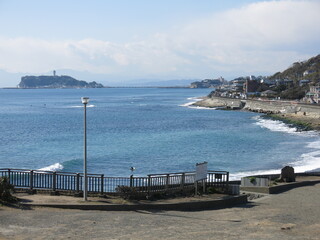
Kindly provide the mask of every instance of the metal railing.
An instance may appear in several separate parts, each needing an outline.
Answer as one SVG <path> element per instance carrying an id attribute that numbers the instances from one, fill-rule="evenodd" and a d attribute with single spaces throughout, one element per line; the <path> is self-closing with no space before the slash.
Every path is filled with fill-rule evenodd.
<path id="1" fill-rule="evenodd" d="M 178 173 L 151 174 L 146 177 L 138 177 L 133 176 L 127 177 L 107 177 L 102 174 L 88 174 L 88 192 L 106 194 L 117 193 L 117 189 L 121 186 L 126 186 L 134 188 L 138 192 L 150 194 L 151 193 L 173 191 L 181 191 L 191 189 L 193 189 L 196 183 L 195 180 L 195 172 L 182 172 Z M 41 189 L 55 191 L 63 191 L 82 192 L 83 188 L 83 181 L 84 177 L 82 173 L 57 172 L 37 170 L 15 169 L 0 169 L 0 177 L 8 177 L 11 184 L 17 189 L 30 189 L 28 190 Z M 207 177 L 208 178 L 201 182 L 207 187 L 216 187 L 224 190 L 228 190 L 229 173 L 225 171 L 208 171 Z"/>

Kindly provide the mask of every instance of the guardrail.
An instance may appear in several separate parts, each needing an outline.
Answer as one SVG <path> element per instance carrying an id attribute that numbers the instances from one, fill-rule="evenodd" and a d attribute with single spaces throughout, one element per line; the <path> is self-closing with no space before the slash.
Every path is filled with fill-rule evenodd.
<path id="1" fill-rule="evenodd" d="M 88 192 L 104 194 L 115 194 L 120 186 L 126 186 L 134 188 L 138 192 L 149 194 L 151 193 L 173 191 L 181 191 L 194 188 L 196 184 L 195 179 L 195 172 L 184 172 L 180 173 L 151 174 L 146 177 L 136 177 L 132 176 L 128 177 L 107 177 L 102 174 L 88 174 Z M 25 189 L 32 190 L 39 189 L 55 191 L 71 191 L 77 193 L 82 192 L 83 188 L 83 181 L 84 177 L 82 173 L 57 172 L 37 170 L 15 169 L 0 169 L 0 177 L 8 177 L 11 184 L 17 189 Z M 207 178 L 201 182 L 204 187 L 215 187 L 224 190 L 228 190 L 229 173 L 225 171 L 208 171 Z"/>

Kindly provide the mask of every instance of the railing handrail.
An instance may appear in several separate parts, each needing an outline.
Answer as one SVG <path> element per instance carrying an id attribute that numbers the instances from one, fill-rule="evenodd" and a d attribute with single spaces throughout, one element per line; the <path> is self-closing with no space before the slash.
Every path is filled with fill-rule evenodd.
<path id="1" fill-rule="evenodd" d="M 35 174 L 36 172 L 43 173 L 52 173 L 54 172 L 58 174 L 71 174 L 75 175 L 78 174 L 83 175 L 83 173 L 81 172 L 77 173 L 73 172 L 55 171 L 42 170 L 38 169 L 34 170 L 30 169 L 25 169 L 9 168 L 0 168 L 0 171 L 9 171 L 7 170 L 14 171 L 19 171 L 28 172 L 33 171 Z M 103 174 L 96 174 L 88 173 L 88 175 L 93 176 L 100 176 Z"/>
<path id="2" fill-rule="evenodd" d="M 195 174 L 195 171 L 190 171 L 188 172 L 180 172 L 170 173 L 154 174 L 149 174 L 146 176 L 157 176 L 161 175 L 159 176 L 174 175 L 189 174 Z M 229 172 L 225 171 L 221 171 L 209 170 L 206 172 L 211 173 L 217 173 L 226 174 Z"/>
<path id="3" fill-rule="evenodd" d="M 196 186 L 195 176 L 197 172 L 178 172 L 180 173 L 150 174 L 144 177 L 142 176 L 115 177 L 102 174 L 88 174 L 89 187 L 89 191 L 93 192 L 108 193 L 115 193 L 120 186 L 128 186 L 137 188 L 141 192 L 147 193 L 163 191 L 188 189 L 193 186 Z M 82 190 L 84 174 L 78 173 L 51 171 L 34 170 L 24 169 L 18 169 L 2 168 L 0 171 L 0 176 L 8 176 L 10 181 L 16 188 L 43 189 L 50 189 L 54 191 L 61 190 L 66 190 L 78 192 Z M 229 172 L 225 171 L 217 171 L 209 170 L 206 181 L 201 183 L 210 186 L 220 186 L 224 188 L 228 188 Z"/>
<path id="4" fill-rule="evenodd" d="M 55 172 L 57 174 L 62 174 L 75 175 L 80 174 L 80 176 L 84 176 L 82 172 L 77 173 L 73 172 L 55 171 L 41 170 L 37 169 L 37 170 L 26 169 L 10 168 L 0 168 L 0 171 L 9 171 L 7 170 L 13 171 L 17 171 L 28 172 L 32 171 L 35 173 L 47 173 L 51 174 Z M 134 178 L 146 178 L 150 176 L 153 177 L 153 176 L 157 177 L 164 176 L 170 175 L 168 176 L 175 175 L 180 175 L 185 174 L 191 175 L 195 174 L 195 171 L 191 172 L 191 171 L 187 172 L 180 172 L 156 174 L 148 174 L 146 177 L 142 176 L 134 176 Z M 208 174 L 213 173 L 223 174 L 227 174 L 229 172 L 225 171 L 222 171 L 208 170 Z M 94 174 L 88 173 L 88 176 L 99 176 L 99 177 L 103 174 Z M 107 176 L 110 178 L 131 178 L 129 177 L 125 177 Z"/>

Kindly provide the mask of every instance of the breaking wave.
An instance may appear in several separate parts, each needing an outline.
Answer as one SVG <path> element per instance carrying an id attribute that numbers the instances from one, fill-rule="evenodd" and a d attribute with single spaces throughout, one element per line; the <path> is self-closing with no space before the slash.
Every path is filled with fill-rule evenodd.
<path id="1" fill-rule="evenodd" d="M 71 106 L 66 108 L 83 108 L 83 105 L 77 105 L 75 106 Z M 92 105 L 87 105 L 87 108 L 91 108 L 96 107 L 95 105 L 91 104 Z"/>
<path id="2" fill-rule="evenodd" d="M 183 104 L 178 106 L 185 107 L 187 107 L 193 109 L 203 109 L 212 110 L 216 110 L 216 108 L 205 107 L 199 106 L 194 106 L 193 104 L 197 102 L 202 100 L 201 98 L 193 97 L 192 98 L 188 98 L 186 99 L 191 100 L 193 101 Z"/>
<path id="3" fill-rule="evenodd" d="M 56 164 L 53 164 L 49 166 L 38 169 L 38 170 L 43 171 L 60 171 L 64 169 L 62 168 L 64 168 L 62 164 L 58 163 L 54 163 Z"/>
<path id="4" fill-rule="evenodd" d="M 318 135 L 316 131 L 298 131 L 300 130 L 296 127 L 289 124 L 284 123 L 283 121 L 270 119 L 263 118 L 260 116 L 256 116 L 252 118 L 257 121 L 256 122 L 255 125 L 257 125 L 263 128 L 269 129 L 270 131 L 277 132 L 282 132 L 292 134 L 299 134 L 309 136 L 316 136 Z"/>
<path id="5" fill-rule="evenodd" d="M 296 173 L 300 173 L 314 171 L 320 169 L 320 142 L 319 133 L 315 131 L 298 131 L 298 129 L 283 122 L 278 120 L 266 119 L 260 117 L 260 116 L 256 116 L 253 118 L 257 121 L 255 124 L 263 128 L 269 129 L 270 131 L 287 133 L 290 134 L 299 134 L 300 136 L 311 137 L 311 141 L 307 144 L 306 149 L 310 149 L 310 152 L 302 153 L 297 161 L 296 161 L 285 164 L 294 167 Z M 280 174 L 282 169 L 271 169 L 269 170 L 246 171 L 233 174 L 230 175 L 230 180 L 239 180 L 243 177 L 255 175 L 259 175 Z"/>

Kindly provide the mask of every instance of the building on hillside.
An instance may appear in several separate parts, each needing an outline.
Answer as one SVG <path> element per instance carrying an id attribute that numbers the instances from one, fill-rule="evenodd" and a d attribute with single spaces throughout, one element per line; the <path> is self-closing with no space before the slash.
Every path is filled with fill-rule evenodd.
<path id="1" fill-rule="evenodd" d="M 313 70 L 307 70 L 303 72 L 303 76 L 309 75 L 310 74 L 316 71 Z"/>
<path id="2" fill-rule="evenodd" d="M 320 102 L 320 86 L 318 85 L 314 86 L 310 86 L 310 90 L 306 95 L 304 99 L 305 102 L 307 102 L 315 104 L 319 104 Z"/>
<path id="3" fill-rule="evenodd" d="M 271 90 L 267 90 L 262 92 L 261 93 L 261 97 L 274 98 L 276 96 L 277 92 Z"/>
<path id="4" fill-rule="evenodd" d="M 299 81 L 299 85 L 300 87 L 308 84 L 309 82 L 310 84 L 310 80 L 304 79 Z"/>
<path id="5" fill-rule="evenodd" d="M 288 87 L 292 87 L 293 85 L 293 80 L 289 79 L 278 79 L 274 80 L 276 81 L 276 86 L 283 85 L 287 86 Z"/>
<path id="6" fill-rule="evenodd" d="M 244 93 L 245 97 L 247 97 L 251 95 L 255 95 L 259 94 L 258 91 L 259 86 L 260 88 L 260 83 L 258 81 L 254 80 L 249 80 L 247 79 L 243 86 Z"/>
<path id="7" fill-rule="evenodd" d="M 224 78 L 220 77 L 221 78 L 213 79 L 204 79 L 204 80 L 191 83 L 190 88 L 217 88 L 219 86 L 223 85 L 225 82 Z"/>
<path id="8" fill-rule="evenodd" d="M 262 84 L 269 85 L 267 86 L 275 85 L 276 84 L 276 80 L 272 80 L 267 78 L 263 79 L 261 79 L 260 82 Z"/>

